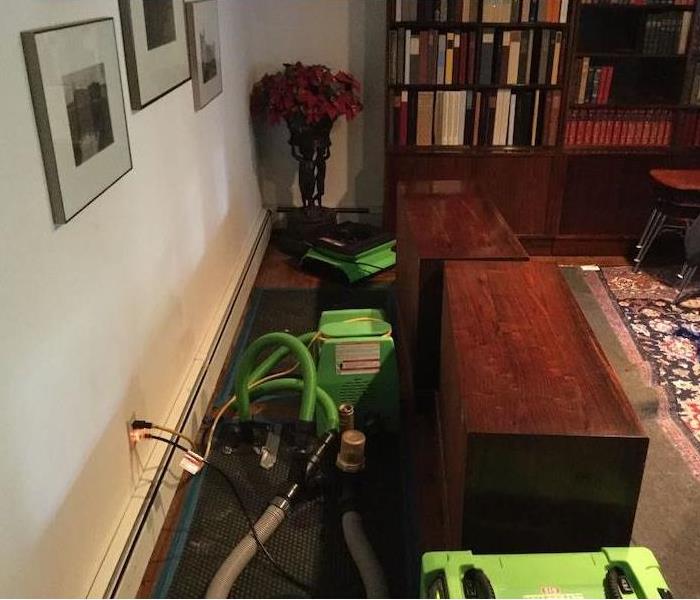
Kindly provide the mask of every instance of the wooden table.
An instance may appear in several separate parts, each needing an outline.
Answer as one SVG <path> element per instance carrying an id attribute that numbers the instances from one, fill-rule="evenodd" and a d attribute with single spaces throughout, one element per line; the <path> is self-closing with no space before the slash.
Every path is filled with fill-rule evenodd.
<path id="1" fill-rule="evenodd" d="M 641 424 L 557 267 L 543 262 L 448 262 L 444 269 L 444 286 L 440 391 L 438 410 L 445 470 L 448 547 L 484 552 L 594 551 L 602 546 L 629 545 L 648 444 Z"/>
<path id="2" fill-rule="evenodd" d="M 443 266 L 446 261 L 461 260 L 528 260 L 528 255 L 495 206 L 474 193 L 467 182 L 458 181 L 400 183 L 398 193 L 397 253 L 397 285 L 401 338 L 407 352 L 413 380 L 410 387 L 417 390 L 435 391 L 438 382 L 443 279 Z"/>

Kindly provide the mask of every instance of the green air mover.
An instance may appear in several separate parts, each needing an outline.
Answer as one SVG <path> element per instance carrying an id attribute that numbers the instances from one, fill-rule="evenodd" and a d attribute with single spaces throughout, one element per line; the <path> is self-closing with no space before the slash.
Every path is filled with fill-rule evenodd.
<path id="1" fill-rule="evenodd" d="M 660 598 L 672 597 L 655 558 L 650 550 L 640 547 L 627 548 L 604 548 L 599 552 L 547 554 L 499 555 L 477 555 L 464 551 L 425 553 L 422 559 L 421 598 Z"/>
<path id="2" fill-rule="evenodd" d="M 319 324 L 318 385 L 333 398 L 337 405 L 352 404 L 361 429 L 374 421 L 380 421 L 390 430 L 398 430 L 399 414 L 399 404 L 398 377 L 394 345 L 391 335 L 391 326 L 386 320 L 383 311 L 376 309 L 352 309 L 323 312 Z"/>
<path id="3" fill-rule="evenodd" d="M 302 265 L 321 274 L 339 276 L 350 284 L 374 275 L 395 265 L 396 259 L 395 247 L 396 242 L 392 234 L 382 232 L 377 228 L 370 225 L 347 222 L 325 228 L 314 239 L 310 248 L 301 260 Z"/>

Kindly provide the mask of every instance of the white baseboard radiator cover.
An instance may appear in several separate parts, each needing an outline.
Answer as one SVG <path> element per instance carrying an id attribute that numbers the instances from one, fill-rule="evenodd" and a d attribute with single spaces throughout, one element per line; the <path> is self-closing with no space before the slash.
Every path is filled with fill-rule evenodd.
<path id="1" fill-rule="evenodd" d="M 154 444 L 154 449 L 143 469 L 141 478 L 116 531 L 90 589 L 89 597 L 128 598 L 135 597 L 175 494 L 181 476 L 182 470 L 174 460 L 177 450 L 169 446 Z M 247 245 L 250 251 L 242 259 L 243 265 L 236 270 L 237 275 L 228 285 L 224 298 L 193 362 L 167 420 L 167 426 L 195 437 L 213 397 L 229 351 L 233 343 L 270 238 L 272 220 L 268 210 L 262 210 Z"/>

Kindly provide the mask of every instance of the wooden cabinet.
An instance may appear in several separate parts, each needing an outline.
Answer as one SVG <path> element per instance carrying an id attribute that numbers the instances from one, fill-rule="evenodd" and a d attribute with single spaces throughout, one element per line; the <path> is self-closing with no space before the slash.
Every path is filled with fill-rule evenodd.
<path id="1" fill-rule="evenodd" d="M 396 282 L 402 339 L 410 357 L 410 388 L 423 392 L 436 391 L 438 380 L 443 280 L 443 268 L 446 261 L 461 260 L 528 260 L 528 255 L 495 206 L 473 189 L 472 182 L 468 181 L 426 181 L 400 185 L 398 191 L 399 217 L 397 231 L 397 278 Z"/>
<path id="2" fill-rule="evenodd" d="M 639 421 L 556 265 L 539 262 L 453 262 L 445 264 L 444 277 L 441 374 L 438 407 L 445 476 L 448 549 L 466 548 L 479 553 L 588 551 L 605 546 L 629 545 L 648 443 Z"/>

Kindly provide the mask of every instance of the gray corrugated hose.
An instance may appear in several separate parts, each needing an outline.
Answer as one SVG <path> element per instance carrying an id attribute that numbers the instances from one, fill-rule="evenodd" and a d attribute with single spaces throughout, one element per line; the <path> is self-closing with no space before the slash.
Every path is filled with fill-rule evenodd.
<path id="1" fill-rule="evenodd" d="M 206 598 L 227 598 L 231 589 L 239 576 L 258 551 L 258 545 L 253 535 L 250 531 L 237 545 L 221 565 L 210 583 L 206 593 Z M 285 518 L 286 512 L 274 504 L 275 498 L 255 524 L 254 528 L 260 541 L 264 544 L 276 530 Z"/>
<path id="2" fill-rule="evenodd" d="M 342 524 L 345 541 L 348 548 L 362 579 L 367 598 L 388 598 L 389 594 L 383 570 L 364 532 L 361 516 L 356 511 L 349 511 L 342 514 Z"/>

